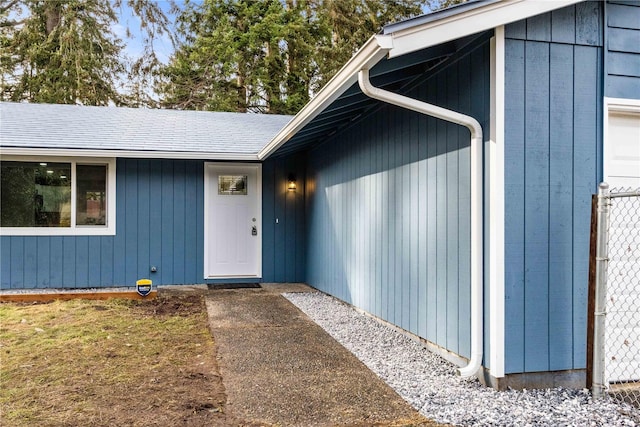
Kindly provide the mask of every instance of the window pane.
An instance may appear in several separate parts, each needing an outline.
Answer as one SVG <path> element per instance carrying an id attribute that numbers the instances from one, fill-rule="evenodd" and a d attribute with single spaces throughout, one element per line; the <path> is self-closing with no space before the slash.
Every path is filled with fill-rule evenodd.
<path id="1" fill-rule="evenodd" d="M 220 175 L 218 178 L 219 183 L 218 192 L 219 195 L 247 195 L 247 175 Z"/>
<path id="2" fill-rule="evenodd" d="M 1 205 L 0 226 L 7 227 L 70 227 L 71 199 L 71 164 L 63 163 L 10 162 L 1 162 L 0 179 L 0 201 Z"/>
<path id="3" fill-rule="evenodd" d="M 106 165 L 76 165 L 76 225 L 106 225 L 106 212 L 107 202 L 106 193 L 107 171 Z"/>

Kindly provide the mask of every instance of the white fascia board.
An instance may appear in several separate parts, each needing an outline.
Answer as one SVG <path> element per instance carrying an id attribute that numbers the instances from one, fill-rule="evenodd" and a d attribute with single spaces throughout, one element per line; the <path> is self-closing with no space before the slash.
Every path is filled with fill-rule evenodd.
<path id="1" fill-rule="evenodd" d="M 256 154 L 228 153 L 202 152 L 182 152 L 160 151 L 109 150 L 80 149 L 48 148 L 0 147 L 0 155 L 17 155 L 40 156 L 75 157 L 105 157 L 128 158 L 163 159 L 184 159 L 207 160 L 255 161 L 259 160 Z"/>
<path id="2" fill-rule="evenodd" d="M 496 3 L 492 3 L 472 9 L 466 12 L 450 16 L 445 18 L 395 32 L 391 34 L 393 38 L 393 47 L 389 52 L 389 58 L 392 58 L 491 29 L 534 16 L 584 1 L 582 0 L 505 0 Z"/>
<path id="3" fill-rule="evenodd" d="M 380 35 L 373 35 L 360 49 L 318 93 L 311 101 L 306 104 L 303 108 L 257 155 L 259 160 L 265 159 L 290 139 L 340 96 L 357 81 L 358 72 L 362 69 L 370 69 L 382 59 L 392 47 L 392 40 L 390 36 Z"/>

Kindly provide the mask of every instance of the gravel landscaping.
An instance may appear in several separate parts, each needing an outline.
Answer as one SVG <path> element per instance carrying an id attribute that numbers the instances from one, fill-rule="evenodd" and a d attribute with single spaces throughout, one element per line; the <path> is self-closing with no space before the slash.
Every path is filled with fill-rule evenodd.
<path id="1" fill-rule="evenodd" d="M 455 366 L 429 351 L 421 344 L 330 296 L 318 293 L 287 293 L 285 297 L 304 312 L 392 387 L 402 397 L 427 417 L 439 422 L 457 425 L 472 426 L 633 426 L 640 425 L 640 411 L 630 406 L 608 398 L 593 402 L 588 390 L 551 389 L 498 392 L 483 386 L 476 379 L 462 379 L 456 375 Z"/>

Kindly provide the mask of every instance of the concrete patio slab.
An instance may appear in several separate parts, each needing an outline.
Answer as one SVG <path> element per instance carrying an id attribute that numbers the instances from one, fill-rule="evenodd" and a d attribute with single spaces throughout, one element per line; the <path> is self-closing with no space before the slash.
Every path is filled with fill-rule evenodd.
<path id="1" fill-rule="evenodd" d="M 227 408 L 240 418 L 259 425 L 300 426 L 411 425 L 431 425 L 353 355 L 280 294 L 295 289 L 302 292 L 314 290 L 304 285 L 268 285 L 260 289 L 212 291 L 206 297 L 210 328 L 217 346 L 219 366 L 228 398 Z"/>

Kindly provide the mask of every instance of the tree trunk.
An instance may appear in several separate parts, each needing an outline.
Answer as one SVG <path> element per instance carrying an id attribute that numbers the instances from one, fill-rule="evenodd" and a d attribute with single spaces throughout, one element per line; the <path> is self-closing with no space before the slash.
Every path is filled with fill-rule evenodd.
<path id="1" fill-rule="evenodd" d="M 267 114 L 271 112 L 272 103 L 273 99 L 273 91 L 272 82 L 268 81 L 264 83 L 266 110 Z M 268 73 L 269 77 L 275 77 L 271 69 L 272 54 L 272 50 L 269 41 L 266 41 L 265 44 L 266 56 L 265 60 Z"/>
<path id="2" fill-rule="evenodd" d="M 60 24 L 61 18 L 61 11 L 62 3 L 58 1 L 51 1 L 45 1 L 46 32 L 47 36 Z"/>
<path id="3" fill-rule="evenodd" d="M 238 96 L 238 100 L 237 111 L 243 113 L 247 111 L 247 89 L 245 83 L 245 76 L 244 67 L 240 65 L 238 72 L 237 82 Z"/>

